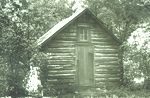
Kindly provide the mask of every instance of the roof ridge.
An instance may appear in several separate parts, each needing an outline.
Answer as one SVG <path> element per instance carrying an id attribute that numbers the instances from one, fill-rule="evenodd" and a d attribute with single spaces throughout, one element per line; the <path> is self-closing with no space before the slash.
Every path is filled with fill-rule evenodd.
<path id="1" fill-rule="evenodd" d="M 85 8 L 83 9 L 82 9 L 74 13 L 69 17 L 64 19 L 51 28 L 49 31 L 42 36 L 36 41 L 36 45 L 39 46 L 46 42 L 48 39 L 58 32 L 64 28 L 70 24 L 68 23 L 70 23 L 85 12 L 86 11 L 90 12 L 89 14 L 91 14 L 94 19 L 105 28 L 108 33 L 118 42 L 121 44 L 121 40 L 120 42 L 119 39 L 112 33 L 110 31 L 103 23 L 101 20 L 100 20 L 95 16 L 88 10 L 90 9 Z"/>

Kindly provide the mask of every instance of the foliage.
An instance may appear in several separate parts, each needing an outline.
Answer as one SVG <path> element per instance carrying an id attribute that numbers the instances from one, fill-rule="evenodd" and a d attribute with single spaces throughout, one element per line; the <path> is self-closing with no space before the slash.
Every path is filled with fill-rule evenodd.
<path id="1" fill-rule="evenodd" d="M 149 9 L 146 4 L 147 0 L 98 0 L 82 0 L 88 7 L 93 13 L 95 15 L 101 20 L 102 20 L 107 27 L 123 42 L 127 40 L 131 33 L 136 29 L 136 25 L 140 22 L 146 21 L 145 20 L 148 16 L 149 18 L 150 13 L 149 12 L 150 7 Z"/>
<path id="2" fill-rule="evenodd" d="M 77 90 L 77 86 L 76 86 L 73 84 L 70 85 L 69 83 L 65 83 L 64 84 L 65 80 L 58 80 L 57 82 L 56 80 L 56 84 L 55 82 L 52 86 L 48 86 L 43 90 L 45 90 L 45 94 L 43 95 L 48 96 L 58 96 L 60 98 L 66 98 L 64 96 L 68 94 L 70 94 L 68 95 L 74 97 L 71 95 L 74 95 L 76 90 Z"/>
<path id="3" fill-rule="evenodd" d="M 28 23 L 30 26 L 29 31 L 33 33 L 29 33 L 29 36 L 31 36 L 33 42 L 37 40 L 38 38 L 44 34 L 57 23 L 63 19 L 69 17 L 73 12 L 72 7 L 74 4 L 74 2 L 69 2 L 66 0 L 58 0 L 56 3 L 56 0 L 30 0 L 29 3 L 29 10 Z M 39 53 L 35 55 L 34 54 L 30 61 L 31 66 L 34 65 L 35 65 L 41 68 L 40 69 L 39 71 L 40 73 L 39 77 L 40 76 L 41 83 L 43 87 L 42 87 L 45 93 L 46 92 L 48 88 L 47 87 L 47 79 L 48 75 L 47 66 L 49 62 L 47 61 L 48 55 L 45 53 Z"/>
<path id="4" fill-rule="evenodd" d="M 73 3 L 74 2 L 68 3 L 64 0 L 63 1 L 55 2 L 55 0 L 31 0 L 27 2 L 24 0 L 15 1 L 13 0 L 2 0 L 0 9 L 1 9 L 0 14 L 0 30 L 1 30 L 0 34 L 1 38 L 0 43 L 2 43 L 1 47 L 0 45 L 0 50 L 1 54 L 5 54 L 2 56 L 0 56 L 1 66 L 0 70 L 4 70 L 0 73 L 3 75 L 3 79 L 5 79 L 3 87 L 1 85 L 0 89 L 3 90 L 1 95 L 8 95 L 13 96 L 22 95 L 26 93 L 25 88 L 23 88 L 23 86 L 25 87 L 27 82 L 28 78 L 24 78 L 29 70 L 30 70 L 30 66 L 38 66 L 42 67 L 45 63 L 46 61 L 42 59 L 41 54 L 43 56 L 42 54 L 38 52 L 39 47 L 35 47 L 33 44 L 36 40 L 38 38 L 46 32 L 59 21 L 69 16 L 72 12 L 71 5 L 72 7 Z M 45 77 L 45 74 L 43 70 L 46 67 L 41 68 L 41 71 L 42 70 L 44 75 L 40 75 Z M 67 6 L 65 6 L 65 3 L 67 3 Z"/>
<path id="5" fill-rule="evenodd" d="M 1 33 L 2 38 L 1 39 L 2 44 L 0 47 L 2 55 L 3 54 L 4 54 L 0 61 L 6 60 L 3 62 L 2 63 L 1 68 L 5 68 L 4 72 L 5 74 L 4 78 L 6 83 L 5 88 L 5 94 L 10 96 L 23 95 L 27 93 L 25 89 L 22 87 L 23 83 L 23 80 L 26 73 L 29 69 L 27 63 L 25 63 L 26 61 L 23 56 L 24 56 L 23 54 L 27 52 L 27 48 L 29 43 L 27 37 L 27 33 L 26 28 L 27 30 L 27 25 L 25 21 L 24 23 L 24 17 L 27 11 L 28 10 L 21 8 L 22 4 L 20 3 L 15 2 L 11 1 L 5 1 L 5 6 L 4 4 L 1 8 L 1 17 L 0 15 L 1 24 L 0 24 L 2 28 L 1 31 L 2 35 Z"/>
<path id="6" fill-rule="evenodd" d="M 127 84 L 127 86 L 132 87 L 134 84 L 134 82 L 131 82 L 135 79 L 133 78 L 143 78 L 145 79 L 144 83 L 144 87 L 148 89 L 149 87 L 150 89 L 150 84 L 148 82 L 150 78 L 149 76 L 150 70 L 150 64 L 149 66 L 150 58 L 149 60 L 150 56 L 150 51 L 149 49 L 150 45 L 149 41 L 150 41 L 149 35 L 150 37 L 150 25 L 148 24 L 143 24 L 141 25 L 140 25 L 138 29 L 133 32 L 127 42 L 125 42 L 123 46 L 125 51 L 124 54 L 124 72 L 125 84 Z"/>
<path id="7" fill-rule="evenodd" d="M 30 0 L 29 3 L 30 4 L 29 7 L 29 18 L 28 16 L 29 25 L 31 26 L 30 31 L 34 33 L 30 33 L 30 37 L 31 35 L 34 39 L 34 41 L 35 41 L 49 30 L 55 25 L 63 19 L 69 17 L 72 13 L 73 12 L 71 8 L 72 5 L 73 7 L 73 4 L 71 3 L 69 3 L 65 0 L 61 0 L 58 2 L 55 1 L 57 0 Z"/>
<path id="8" fill-rule="evenodd" d="M 145 98 L 149 97 L 149 90 L 143 90 L 131 91 L 130 89 L 123 87 L 113 87 L 109 88 L 109 90 L 106 89 L 101 87 L 102 88 L 90 88 L 86 87 L 88 88 L 82 88 L 78 89 L 74 95 L 71 95 L 76 97 L 74 98 Z M 71 97 L 66 97 L 66 98 L 70 98 Z M 69 94 L 67 95 L 69 96 Z M 65 96 L 67 96 L 66 94 Z"/>

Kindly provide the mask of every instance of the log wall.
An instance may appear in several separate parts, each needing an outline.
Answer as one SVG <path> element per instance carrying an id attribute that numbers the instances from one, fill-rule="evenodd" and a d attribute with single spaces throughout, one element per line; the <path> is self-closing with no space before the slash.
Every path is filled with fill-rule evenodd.
<path id="1" fill-rule="evenodd" d="M 113 83 L 117 84 L 121 82 L 122 73 L 122 69 L 121 62 L 119 62 L 121 58 L 121 55 L 118 50 L 119 50 L 119 44 L 104 30 L 101 26 L 99 29 L 99 27 L 95 22 L 93 26 L 92 24 L 91 34 L 92 42 L 90 42 L 94 44 L 95 56 L 94 55 L 95 72 L 95 84 L 97 85 L 102 84 Z"/>
<path id="2" fill-rule="evenodd" d="M 75 83 L 75 75 L 76 71 L 75 62 L 75 45 L 77 37 L 76 28 L 75 23 L 70 24 L 68 27 L 58 34 L 49 42 L 44 45 L 44 50 L 41 51 L 43 51 L 48 54 L 49 54 L 49 64 L 47 66 L 49 71 L 48 72 L 48 83 L 50 84 L 59 83 L 57 82 L 63 83 L 67 83 L 71 84 Z"/>
<path id="3" fill-rule="evenodd" d="M 95 76 L 95 85 L 97 85 L 107 83 L 117 83 L 121 82 L 121 78 L 123 73 L 122 70 L 121 60 L 122 56 L 120 51 L 120 54 L 118 50 L 119 49 L 119 45 L 107 32 L 107 31 L 94 20 L 89 16 L 88 19 L 92 19 L 88 22 L 84 23 L 86 21 L 80 21 L 84 18 L 87 19 L 83 16 L 81 16 L 81 17 L 77 19 L 78 20 L 74 22 L 70 24 L 70 25 L 60 32 L 55 36 L 48 42 L 42 47 L 42 51 L 48 54 L 49 56 L 49 63 L 47 66 L 49 71 L 48 72 L 48 83 L 53 84 L 58 82 L 56 81 L 59 81 L 72 84 L 76 83 L 76 78 L 75 80 L 76 74 L 76 69 L 77 71 L 76 64 L 77 64 L 76 61 L 75 44 L 77 43 L 77 28 L 78 24 L 83 23 L 85 24 L 86 25 L 90 26 L 91 30 L 91 42 L 94 46 L 94 56 Z M 64 80 L 64 81 L 60 81 L 62 80 Z"/>

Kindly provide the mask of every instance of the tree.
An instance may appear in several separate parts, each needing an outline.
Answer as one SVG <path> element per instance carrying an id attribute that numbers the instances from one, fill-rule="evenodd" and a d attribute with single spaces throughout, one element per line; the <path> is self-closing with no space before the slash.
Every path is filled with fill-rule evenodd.
<path id="1" fill-rule="evenodd" d="M 3 80 L 4 78 L 5 80 L 5 84 L 3 89 L 4 89 L 2 94 L 4 95 L 11 96 L 19 96 L 24 95 L 27 93 L 25 89 L 24 87 L 23 89 L 23 81 L 27 71 L 29 71 L 29 66 L 27 63 L 27 59 L 29 58 L 25 58 L 24 55 L 25 54 L 29 51 L 30 47 L 29 46 L 30 42 L 28 39 L 28 33 L 27 29 L 28 27 L 27 22 L 25 19 L 28 9 L 26 9 L 22 7 L 22 3 L 18 2 L 11 1 L 7 1 L 3 0 L 5 1 L 1 1 L 2 3 L 0 20 L 1 22 L 0 26 L 1 28 L 1 43 L 2 45 L 0 46 L 2 57 L 0 57 L 1 64 L 1 68 L 0 69 L 4 68 L 3 73 L 5 73 Z"/>
<path id="2" fill-rule="evenodd" d="M 70 7 L 72 7 L 74 3 L 73 2 L 69 3 L 68 2 L 67 0 L 61 0 L 57 2 L 55 1 L 57 0 L 30 0 L 29 3 L 30 3 L 29 7 L 29 11 L 30 15 L 28 18 L 29 24 L 31 26 L 30 31 L 33 33 L 30 33 L 30 37 L 31 36 L 35 38 L 37 38 L 32 40 L 36 41 L 36 39 L 42 36 L 44 34 L 49 30 L 55 25 L 63 19 L 64 19 L 70 16 L 73 12 L 72 8 Z"/>
<path id="3" fill-rule="evenodd" d="M 131 33 L 136 29 L 136 25 L 145 20 L 145 18 L 149 16 L 150 15 L 149 10 L 149 9 L 144 2 L 148 1 L 146 0 L 99 0 L 101 1 L 95 0 L 83 0 L 84 3 L 88 5 L 88 7 L 98 18 L 102 20 L 111 31 L 123 42 L 127 40 Z"/>
<path id="4" fill-rule="evenodd" d="M 150 58 L 149 60 L 150 54 L 150 48 L 149 50 L 150 45 L 149 40 L 150 42 L 150 24 L 148 23 L 144 23 L 142 24 L 132 33 L 130 37 L 126 43 L 124 43 L 125 48 L 124 55 L 124 70 L 125 68 L 124 73 L 125 71 L 124 76 L 126 79 L 125 84 L 126 82 L 127 86 L 131 86 L 134 85 L 130 82 L 135 78 L 139 78 L 143 77 L 144 79 L 144 87 L 148 89 L 150 88 L 150 82 L 149 84 L 150 78 Z M 130 83 L 127 83 L 127 81 L 128 82 Z"/>
<path id="5" fill-rule="evenodd" d="M 56 0 L 30 0 L 29 3 L 29 8 L 28 25 L 31 27 L 28 29 L 30 33 L 29 34 L 31 41 L 32 42 L 36 42 L 37 39 L 44 34 L 49 30 L 55 25 L 63 19 L 67 18 L 68 17 L 73 13 L 72 6 L 73 6 L 75 2 L 68 2 L 68 0 L 60 0 L 56 2 Z M 36 66 L 40 67 L 40 77 L 41 83 L 43 87 L 43 90 L 45 94 L 52 94 L 49 91 L 50 87 L 48 87 L 47 82 L 47 76 L 48 74 L 47 69 L 47 65 L 48 61 L 46 61 L 48 55 L 44 53 L 35 53 L 29 61 L 31 66 Z"/>

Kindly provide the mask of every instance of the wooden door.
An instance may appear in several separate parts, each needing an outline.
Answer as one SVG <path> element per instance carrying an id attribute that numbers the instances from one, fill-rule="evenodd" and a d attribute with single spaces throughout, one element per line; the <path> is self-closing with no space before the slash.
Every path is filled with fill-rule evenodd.
<path id="1" fill-rule="evenodd" d="M 88 46 L 79 45 L 81 46 L 77 46 L 77 65 L 78 69 L 77 74 L 78 81 L 77 79 L 79 86 L 93 86 L 94 84 L 94 70 L 93 57 L 94 59 L 93 54 L 93 47 L 91 46 L 86 45 Z"/>

